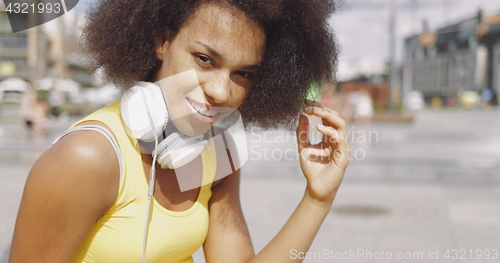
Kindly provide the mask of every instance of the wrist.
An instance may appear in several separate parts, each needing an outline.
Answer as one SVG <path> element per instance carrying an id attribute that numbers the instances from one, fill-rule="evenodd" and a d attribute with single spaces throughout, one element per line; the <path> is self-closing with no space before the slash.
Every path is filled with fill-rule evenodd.
<path id="1" fill-rule="evenodd" d="M 328 212 L 330 210 L 334 200 L 335 195 L 331 198 L 325 199 L 321 199 L 314 196 L 309 190 L 310 189 L 306 189 L 303 199 L 304 201 L 305 202 L 314 207 L 318 209 L 327 211 Z"/>

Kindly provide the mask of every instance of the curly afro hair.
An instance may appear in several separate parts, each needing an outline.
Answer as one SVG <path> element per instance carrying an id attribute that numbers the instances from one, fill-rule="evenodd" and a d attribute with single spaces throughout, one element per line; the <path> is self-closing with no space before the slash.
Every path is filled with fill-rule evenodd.
<path id="1" fill-rule="evenodd" d="M 327 21 L 336 8 L 333 0 L 155 0 L 116 0 L 110 1 L 100 0 L 88 11 L 88 22 L 84 30 L 84 46 L 91 56 L 93 69 L 102 68 L 107 79 L 126 88 L 136 81 L 151 81 L 161 64 L 156 55 L 156 48 L 166 41 L 173 39 L 202 3 L 213 2 L 239 9 L 249 18 L 262 26 L 266 35 L 266 47 L 264 57 L 258 73 L 251 81 L 249 92 L 239 110 L 242 114 L 245 123 L 266 128 L 291 128 L 303 106 L 303 101 L 309 88 L 314 81 L 331 82 L 335 80 L 337 57 L 337 47 L 333 32 L 329 26 Z"/>

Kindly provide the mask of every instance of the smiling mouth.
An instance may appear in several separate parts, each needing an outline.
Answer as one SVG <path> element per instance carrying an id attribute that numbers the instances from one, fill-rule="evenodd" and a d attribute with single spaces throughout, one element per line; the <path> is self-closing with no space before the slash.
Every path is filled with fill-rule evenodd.
<path id="1" fill-rule="evenodd" d="M 186 99 L 196 112 L 205 117 L 213 118 L 217 117 L 222 113 L 214 109 L 210 109 L 203 105 L 201 105 L 193 101 L 188 98 L 186 98 Z"/>

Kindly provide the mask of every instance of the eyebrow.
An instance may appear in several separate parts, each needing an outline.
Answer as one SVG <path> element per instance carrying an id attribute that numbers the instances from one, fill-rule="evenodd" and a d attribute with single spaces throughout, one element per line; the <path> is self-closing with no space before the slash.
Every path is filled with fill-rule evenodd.
<path id="1" fill-rule="evenodd" d="M 257 64 L 253 65 L 247 65 L 243 66 L 243 69 L 248 70 L 258 70 L 260 68 L 260 64 Z"/>
<path id="2" fill-rule="evenodd" d="M 211 55 L 219 59 L 222 59 L 223 57 L 222 55 L 207 45 L 203 43 L 196 41 L 194 42 L 204 47 Z M 260 64 L 256 64 L 254 65 L 247 65 L 243 66 L 243 69 L 248 70 L 253 70 L 251 71 L 258 70 L 260 66 Z"/>
<path id="3" fill-rule="evenodd" d="M 216 51 L 205 44 L 204 44 L 200 42 L 196 41 L 195 43 L 196 43 L 204 47 L 211 55 L 220 59 L 222 58 L 222 55 L 220 54 Z"/>

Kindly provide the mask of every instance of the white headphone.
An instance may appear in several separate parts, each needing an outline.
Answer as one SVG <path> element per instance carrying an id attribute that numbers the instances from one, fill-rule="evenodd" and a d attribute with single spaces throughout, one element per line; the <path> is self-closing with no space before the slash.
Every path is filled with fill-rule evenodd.
<path id="1" fill-rule="evenodd" d="M 203 135 L 192 137 L 186 135 L 177 130 L 173 124 L 167 125 L 169 119 L 169 115 L 165 99 L 162 90 L 158 85 L 148 82 L 137 82 L 134 86 L 126 90 L 122 98 L 120 108 L 123 123 L 124 123 L 125 130 L 130 137 L 146 142 L 151 142 L 155 140 L 155 137 L 163 139 L 156 148 L 156 160 L 161 166 L 164 169 L 168 168 L 173 169 L 180 167 L 190 162 L 198 156 L 210 145 L 211 139 L 205 139 Z M 151 155 L 155 156 L 154 151 Z"/>
<path id="2" fill-rule="evenodd" d="M 152 150 L 153 162 L 150 172 L 147 213 L 145 224 L 143 240 L 143 263 L 145 263 L 146 251 L 146 242 L 149 220 L 151 200 L 153 195 L 155 182 L 155 169 L 154 164 L 155 158 L 164 170 L 165 168 L 175 169 L 189 163 L 210 146 L 212 139 L 218 134 L 222 134 L 227 149 L 229 143 L 234 147 L 238 144 L 234 139 L 239 138 L 239 140 L 244 141 L 244 129 L 241 117 L 237 111 L 235 111 L 218 123 L 204 135 L 192 137 L 186 135 L 177 130 L 173 124 L 169 120 L 169 113 L 163 93 L 160 87 L 154 83 L 144 82 L 137 82 L 134 86 L 126 91 L 122 98 L 120 107 L 121 117 L 126 133 L 131 137 L 146 142 L 154 142 L 154 150 Z M 239 169 L 248 157 L 247 154 L 246 143 L 244 143 L 244 151 L 236 151 L 237 155 L 245 154 L 235 159 L 232 169 Z M 157 142 L 161 139 L 160 143 Z"/>
<path id="3" fill-rule="evenodd" d="M 142 252 L 143 263 L 145 263 L 146 253 L 146 242 L 149 220 L 151 201 L 153 195 L 155 182 L 155 169 L 154 165 L 155 159 L 160 164 L 163 169 L 169 168 L 174 169 L 181 167 L 190 162 L 198 156 L 206 149 L 210 146 L 213 134 L 209 131 L 206 135 L 208 139 L 203 138 L 205 135 L 190 137 L 178 131 L 172 123 L 169 125 L 169 113 L 163 93 L 160 87 L 154 83 L 144 82 L 137 82 L 134 86 L 126 91 L 122 98 L 120 106 L 121 118 L 125 128 L 126 133 L 131 137 L 146 142 L 150 142 L 154 141 L 154 150 L 152 150 L 153 161 L 150 172 L 150 176 L 148 196 L 147 214 L 145 224 L 143 240 L 143 254 Z M 160 143 L 157 142 L 161 139 Z"/>

